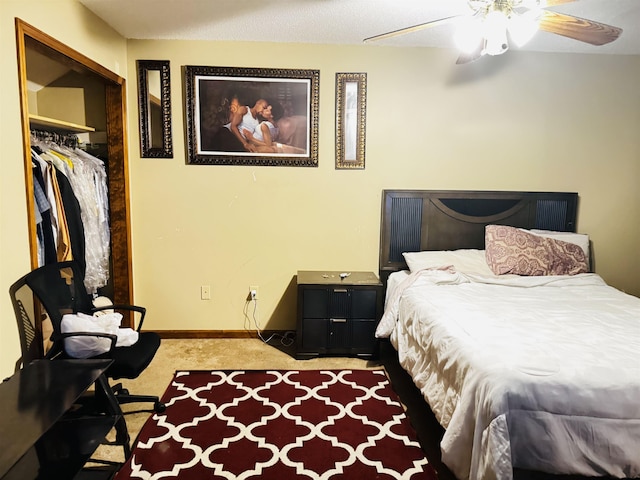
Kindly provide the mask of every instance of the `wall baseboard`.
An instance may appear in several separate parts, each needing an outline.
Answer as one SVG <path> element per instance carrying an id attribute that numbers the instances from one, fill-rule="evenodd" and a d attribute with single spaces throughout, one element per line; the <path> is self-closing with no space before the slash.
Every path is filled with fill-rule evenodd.
<path id="1" fill-rule="evenodd" d="M 153 330 L 161 336 L 161 338 L 168 339 L 202 339 L 215 338 L 220 339 L 229 338 L 233 339 L 258 338 L 258 335 L 256 331 L 243 330 Z M 264 330 L 261 333 L 264 338 L 271 336 L 273 334 L 285 335 L 289 331 L 283 330 Z"/>

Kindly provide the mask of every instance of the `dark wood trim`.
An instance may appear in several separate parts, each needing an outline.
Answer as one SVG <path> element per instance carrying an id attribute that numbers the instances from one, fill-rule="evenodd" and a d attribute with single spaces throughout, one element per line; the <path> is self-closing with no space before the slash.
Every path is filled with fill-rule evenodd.
<path id="1" fill-rule="evenodd" d="M 129 170 L 127 153 L 126 110 L 124 95 L 125 87 L 124 81 L 121 85 L 106 85 L 106 99 L 108 158 L 108 172 L 109 203 L 111 238 L 111 263 L 114 303 L 134 304 L 131 249 L 127 247 L 131 245 L 130 218 Z"/>
<path id="2" fill-rule="evenodd" d="M 246 330 L 155 330 L 155 332 L 159 334 L 161 338 L 168 339 L 240 339 L 259 338 L 257 332 Z M 290 330 L 266 330 L 261 332 L 262 336 L 266 338 L 274 334 L 284 335 L 286 333 Z"/>

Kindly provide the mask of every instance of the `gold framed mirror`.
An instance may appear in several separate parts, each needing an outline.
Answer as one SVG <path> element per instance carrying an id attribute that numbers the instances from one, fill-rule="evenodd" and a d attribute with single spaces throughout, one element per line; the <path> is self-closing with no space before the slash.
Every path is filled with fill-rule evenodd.
<path id="1" fill-rule="evenodd" d="M 366 110 L 366 73 L 336 73 L 336 169 L 365 169 L 365 132 Z"/>
<path id="2" fill-rule="evenodd" d="M 170 74 L 170 62 L 159 60 L 137 60 L 138 85 L 139 121 L 141 158 L 173 158 L 171 123 Z"/>

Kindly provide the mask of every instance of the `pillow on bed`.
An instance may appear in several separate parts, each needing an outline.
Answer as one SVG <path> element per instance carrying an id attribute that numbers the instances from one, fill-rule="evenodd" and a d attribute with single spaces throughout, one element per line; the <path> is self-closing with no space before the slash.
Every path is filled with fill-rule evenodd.
<path id="1" fill-rule="evenodd" d="M 590 240 L 589 235 L 569 232 L 564 232 L 545 230 L 539 230 L 537 229 L 527 230 L 522 229 L 536 235 L 575 244 L 581 247 L 585 254 L 587 265 L 589 265 L 590 255 Z"/>
<path id="2" fill-rule="evenodd" d="M 553 238 L 544 237 L 519 228 L 497 225 L 488 225 L 485 230 L 485 248 L 487 264 L 496 275 L 513 274 L 528 276 L 559 275 L 572 275 L 588 272 L 587 258 L 582 248 L 575 244 Z"/>
<path id="3" fill-rule="evenodd" d="M 429 268 L 438 268 L 453 265 L 456 271 L 463 273 L 494 276 L 487 263 L 484 250 L 466 249 L 459 249 L 461 250 L 408 252 L 402 253 L 411 272 Z"/>

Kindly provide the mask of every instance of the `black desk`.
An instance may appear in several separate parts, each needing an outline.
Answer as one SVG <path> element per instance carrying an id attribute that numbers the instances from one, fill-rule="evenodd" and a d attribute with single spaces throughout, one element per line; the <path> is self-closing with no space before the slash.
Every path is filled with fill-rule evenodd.
<path id="1" fill-rule="evenodd" d="M 54 479 L 59 480 L 74 478 L 112 428 L 116 426 L 116 442 L 124 446 L 125 456 L 129 455 L 129 437 L 122 412 L 103 374 L 112 360 L 40 360 L 29 364 L 0 386 L 0 479 Z M 90 401 L 81 406 L 78 401 L 89 388 L 95 384 L 95 394 L 89 397 Z"/>

